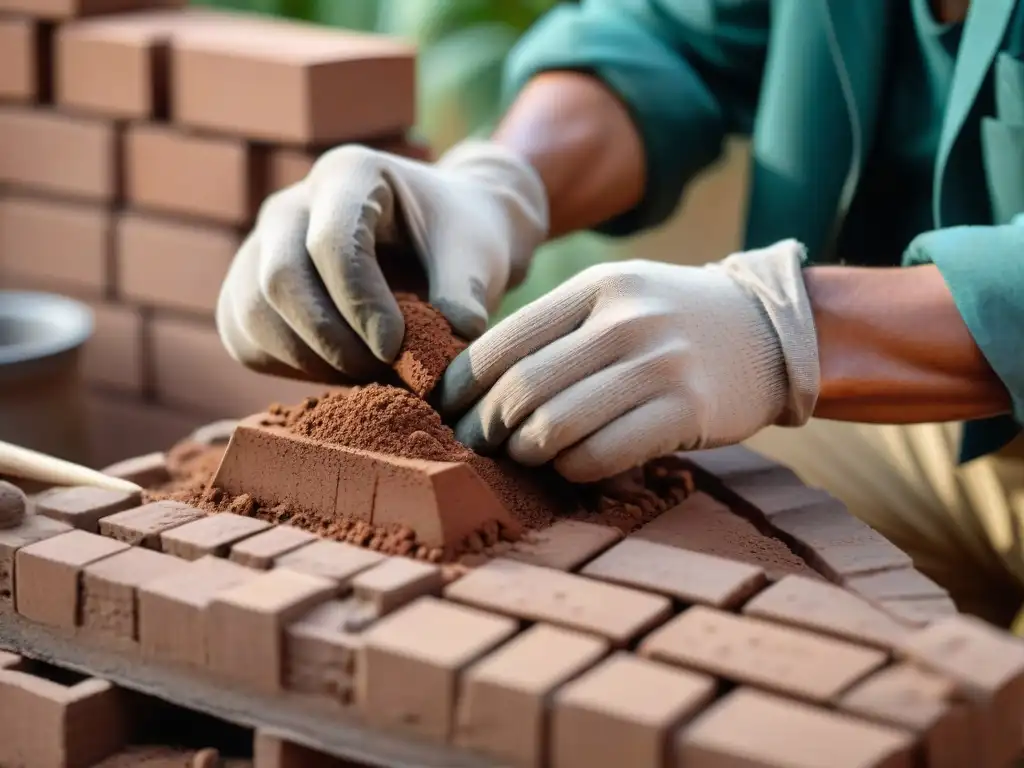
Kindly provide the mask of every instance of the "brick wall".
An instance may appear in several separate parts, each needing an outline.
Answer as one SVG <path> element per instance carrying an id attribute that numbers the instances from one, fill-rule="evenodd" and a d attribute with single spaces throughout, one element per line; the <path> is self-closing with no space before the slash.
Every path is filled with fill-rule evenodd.
<path id="1" fill-rule="evenodd" d="M 255 375 L 230 360 L 218 340 L 212 319 L 220 283 L 264 196 L 304 175 L 322 147 L 357 141 L 424 158 L 425 148 L 405 138 L 414 118 L 414 53 L 401 42 L 267 18 L 184 8 L 181 0 L 0 0 L 0 287 L 57 292 L 87 301 L 95 313 L 96 333 L 84 352 L 83 372 L 88 388 L 94 465 L 161 448 L 211 418 L 247 415 L 276 400 L 295 401 L 320 387 Z"/>

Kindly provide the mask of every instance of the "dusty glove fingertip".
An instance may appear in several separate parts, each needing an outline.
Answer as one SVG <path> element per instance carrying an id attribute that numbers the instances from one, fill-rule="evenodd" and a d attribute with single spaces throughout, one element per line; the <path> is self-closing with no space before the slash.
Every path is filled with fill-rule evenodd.
<path id="1" fill-rule="evenodd" d="M 466 303 L 439 297 L 432 299 L 431 303 L 448 321 L 457 335 L 467 340 L 475 340 L 486 330 L 488 322 L 488 315 L 485 308 L 476 301 Z"/>
<path id="2" fill-rule="evenodd" d="M 449 365 L 443 375 L 439 385 L 440 395 L 439 402 L 442 412 L 448 415 L 456 415 L 466 410 L 472 403 L 472 396 L 477 386 L 473 374 L 468 347 L 460 353 Z"/>

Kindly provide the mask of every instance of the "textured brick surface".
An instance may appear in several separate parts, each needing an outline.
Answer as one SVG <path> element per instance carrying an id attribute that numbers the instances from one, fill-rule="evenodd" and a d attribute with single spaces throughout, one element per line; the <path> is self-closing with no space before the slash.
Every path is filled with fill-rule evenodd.
<path id="1" fill-rule="evenodd" d="M 160 535 L 166 531 L 203 517 L 204 513 L 183 503 L 174 501 L 156 501 L 105 517 L 99 521 L 100 532 L 104 535 L 134 545 L 142 546 L 156 550 L 160 549 Z"/>

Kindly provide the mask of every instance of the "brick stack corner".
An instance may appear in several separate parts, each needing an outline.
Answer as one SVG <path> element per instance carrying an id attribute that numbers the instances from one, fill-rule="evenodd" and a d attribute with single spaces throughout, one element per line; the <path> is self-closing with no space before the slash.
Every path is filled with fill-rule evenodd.
<path id="1" fill-rule="evenodd" d="M 425 160 L 430 152 L 408 135 L 415 118 L 415 50 L 401 41 L 266 17 L 188 7 L 184 0 L 0 0 L 0 288 L 60 293 L 86 301 L 95 313 L 96 331 L 83 353 L 82 370 L 88 391 L 93 465 L 98 466 L 163 448 L 212 418 L 245 416 L 275 401 L 297 401 L 323 387 L 256 375 L 230 359 L 217 337 L 213 318 L 219 287 L 265 196 L 302 178 L 320 153 L 342 143 L 361 143 Z"/>

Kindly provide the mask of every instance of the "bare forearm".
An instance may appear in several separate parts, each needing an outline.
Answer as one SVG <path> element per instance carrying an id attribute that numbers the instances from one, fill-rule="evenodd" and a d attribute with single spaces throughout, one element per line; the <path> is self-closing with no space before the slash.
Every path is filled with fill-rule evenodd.
<path id="1" fill-rule="evenodd" d="M 548 194 L 552 238 L 594 226 L 634 207 L 641 199 L 645 178 L 645 161 L 641 140 L 627 111 L 615 96 L 594 78 L 582 74 L 557 72 L 539 76 L 523 90 L 494 135 L 494 140 L 514 150 L 539 172 Z"/>
<path id="2" fill-rule="evenodd" d="M 942 276 L 934 265 L 901 269 L 875 269 L 840 267 L 811 267 L 804 273 L 817 327 L 823 389 L 814 415 L 822 418 L 870 423 L 927 423 L 980 418 L 1010 412 L 1010 397 L 984 358 L 963 321 Z"/>

